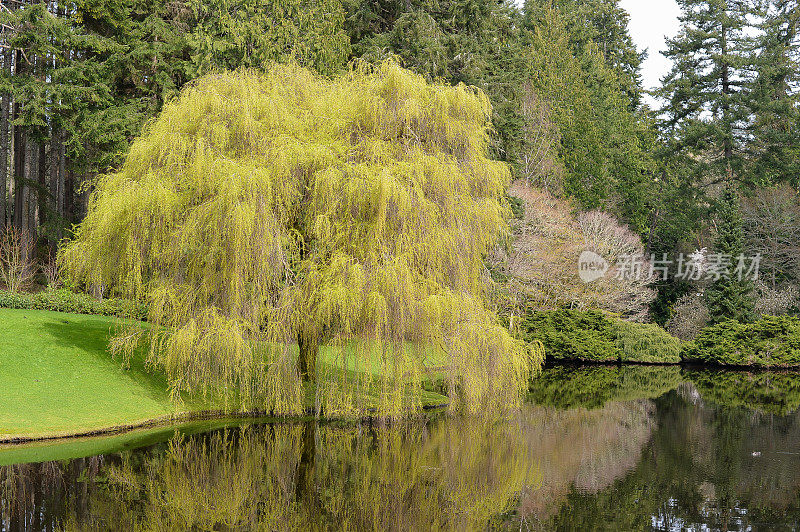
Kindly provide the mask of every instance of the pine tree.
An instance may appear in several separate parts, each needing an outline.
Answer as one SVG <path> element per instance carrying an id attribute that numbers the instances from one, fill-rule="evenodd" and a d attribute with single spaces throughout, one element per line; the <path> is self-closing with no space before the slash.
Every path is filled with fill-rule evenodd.
<path id="1" fill-rule="evenodd" d="M 747 35 L 752 23 L 748 20 L 762 13 L 756 0 L 678 0 L 682 13 L 682 28 L 678 36 L 668 42 L 668 50 L 665 54 L 675 65 L 663 81 L 659 94 L 668 101 L 661 111 L 667 116 L 662 125 L 666 134 L 674 138 L 676 148 L 688 155 L 699 186 L 723 182 L 731 169 L 734 179 L 741 181 L 747 179 L 744 170 L 748 132 L 750 85 L 754 76 L 754 37 Z"/>
<path id="2" fill-rule="evenodd" d="M 345 13 L 339 0 L 308 1 L 304 0 L 187 0 L 194 18 L 189 36 L 193 77 L 222 69 L 251 68 L 268 68 L 271 63 L 293 61 L 327 75 L 343 70 L 350 52 L 349 38 L 344 30 Z"/>
<path id="3" fill-rule="evenodd" d="M 542 24 L 550 9 L 555 8 L 562 16 L 570 42 L 576 55 L 581 55 L 589 43 L 594 43 L 602 54 L 606 63 L 616 74 L 615 86 L 630 98 L 630 109 L 635 110 L 641 102 L 641 65 L 647 54 L 638 51 L 628 30 L 629 15 L 619 4 L 619 0 L 526 0 L 525 5 L 525 13 L 526 25 L 530 27 Z"/>
<path id="4" fill-rule="evenodd" d="M 348 14 L 347 25 L 353 47 L 353 56 L 375 63 L 397 56 L 404 66 L 422 75 L 430 81 L 441 80 L 451 84 L 463 83 L 481 88 L 492 100 L 495 140 L 492 154 L 515 165 L 522 149 L 523 123 L 520 111 L 525 80 L 523 42 L 521 36 L 521 14 L 510 0 L 384 0 L 380 1 L 351 0 L 344 3 Z"/>
<path id="5" fill-rule="evenodd" d="M 579 39 L 575 37 L 576 26 L 570 24 L 573 15 L 560 8 L 544 7 L 530 1 L 527 6 L 536 10 L 525 14 L 530 34 L 526 51 L 527 70 L 532 88 L 550 109 L 553 119 L 560 129 L 561 143 L 560 153 L 565 169 L 563 188 L 565 193 L 577 199 L 582 207 L 588 209 L 605 207 L 626 220 L 641 234 L 647 229 L 649 206 L 653 188 L 653 162 L 648 150 L 654 139 L 651 124 L 637 111 L 631 111 L 631 99 L 617 69 L 608 64 L 600 44 L 591 39 Z"/>
<path id="6" fill-rule="evenodd" d="M 752 281 L 731 271 L 728 275 L 723 275 L 717 280 L 705 291 L 705 296 L 711 323 L 717 323 L 726 319 L 733 319 L 744 322 L 750 321 L 753 316 L 754 301 L 752 296 L 753 286 Z M 744 237 L 738 195 L 729 182 L 718 205 L 717 216 L 717 237 L 715 245 L 715 252 L 730 258 L 735 269 L 740 257 L 744 255 Z"/>
<path id="7" fill-rule="evenodd" d="M 779 182 L 789 182 L 796 187 L 800 186 L 800 92 L 797 88 L 800 81 L 800 6 L 794 1 L 776 0 L 767 16 L 762 22 L 757 67 L 750 104 L 753 114 L 752 140 L 748 149 L 751 162 L 749 170 L 757 184 L 764 186 Z"/>

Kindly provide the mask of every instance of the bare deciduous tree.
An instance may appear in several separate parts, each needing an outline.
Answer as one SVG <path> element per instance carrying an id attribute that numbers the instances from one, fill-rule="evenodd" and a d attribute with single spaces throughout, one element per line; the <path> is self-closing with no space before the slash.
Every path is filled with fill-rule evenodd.
<path id="1" fill-rule="evenodd" d="M 30 234 L 24 231 L 19 231 L 9 226 L 0 236 L 0 280 L 7 290 L 14 292 L 19 292 L 31 282 L 36 272 L 35 264 L 33 260 L 34 248 L 34 240 Z"/>
<path id="2" fill-rule="evenodd" d="M 675 304 L 672 310 L 672 314 L 665 327 L 667 331 L 684 341 L 689 341 L 695 338 L 706 325 L 709 319 L 709 312 L 703 300 L 702 294 L 698 292 L 694 292 L 681 297 Z"/>
<path id="3" fill-rule="evenodd" d="M 640 275 L 625 277 L 619 273 L 614 265 L 625 256 L 644 256 L 642 240 L 606 213 L 594 211 L 574 216 L 571 203 L 556 198 L 547 192 L 527 186 L 522 179 L 511 186 L 510 194 L 523 200 L 525 207 L 524 219 L 515 223 L 513 245 L 506 253 L 496 258 L 500 267 L 509 278 L 508 287 L 514 306 L 544 309 L 567 306 L 578 308 L 598 308 L 617 313 L 628 319 L 643 320 L 647 317 L 649 305 L 656 293 L 648 286 L 652 280 L 648 263 L 642 260 Z M 593 251 L 606 259 L 610 267 L 604 276 L 587 284 L 579 278 L 579 257 L 583 251 Z"/>
<path id="4" fill-rule="evenodd" d="M 786 283 L 773 287 L 771 283 L 766 283 L 760 280 L 756 285 L 756 291 L 755 311 L 757 315 L 783 315 L 789 313 L 794 309 L 800 307 L 800 290 L 796 284 Z"/>
<path id="5" fill-rule="evenodd" d="M 762 255 L 760 266 L 763 280 L 771 285 L 773 289 L 783 280 L 800 280 L 800 196 L 796 190 L 786 184 L 758 191 L 755 196 L 742 199 L 741 205 L 747 253 L 752 254 L 758 253 Z"/>
<path id="6" fill-rule="evenodd" d="M 524 94 L 521 104 L 521 112 L 524 119 L 523 139 L 525 148 L 520 156 L 520 165 L 523 177 L 528 185 L 539 187 L 557 195 L 561 192 L 564 169 L 558 153 L 558 148 L 561 140 L 559 128 L 552 120 L 549 106 L 536 93 L 531 85 L 527 84 L 524 89 Z"/>

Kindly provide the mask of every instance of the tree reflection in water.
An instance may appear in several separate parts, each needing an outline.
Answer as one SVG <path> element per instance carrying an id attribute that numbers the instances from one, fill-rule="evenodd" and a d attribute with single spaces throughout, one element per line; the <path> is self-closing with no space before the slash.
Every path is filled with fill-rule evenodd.
<path id="1" fill-rule="evenodd" d="M 49 525 L 61 509 L 68 529 L 224 530 L 233 529 L 311 529 L 330 528 L 415 530 L 432 528 L 460 530 L 482 528 L 509 510 L 521 492 L 535 490 L 541 482 L 537 463 L 531 460 L 530 445 L 515 422 L 447 418 L 436 421 L 375 425 L 319 425 L 315 423 L 274 425 L 220 431 L 197 437 L 175 439 L 164 446 L 100 458 L 93 474 L 88 475 L 87 464 L 74 476 L 65 464 L 23 465 L 0 469 L 3 492 L 2 522 L 10 529 L 48 528 L 38 519 L 47 508 Z M 65 483 L 80 487 L 83 496 L 66 498 L 59 496 Z M 46 480 L 40 478 L 46 468 L 53 470 Z"/>
<path id="2" fill-rule="evenodd" d="M 170 442 L 93 458 L 0 467 L 0 531 L 69 529 L 74 530 L 270 530 L 313 529 L 468 530 L 494 528 L 538 530 L 608 529 L 623 530 L 703 528 L 734 530 L 800 526 L 800 412 L 779 415 L 769 408 L 750 410 L 740 407 L 740 392 L 708 389 L 708 380 L 692 373 L 692 380 L 657 398 L 658 379 L 676 380 L 672 372 L 603 376 L 618 396 L 600 390 L 603 401 L 592 399 L 584 407 L 571 395 L 570 407 L 527 404 L 515 415 L 499 421 L 443 416 L 394 423 L 253 425 L 190 436 L 176 435 Z M 777 377 L 760 375 L 752 378 L 785 389 L 786 374 Z M 739 384 L 745 376 L 728 379 Z"/>

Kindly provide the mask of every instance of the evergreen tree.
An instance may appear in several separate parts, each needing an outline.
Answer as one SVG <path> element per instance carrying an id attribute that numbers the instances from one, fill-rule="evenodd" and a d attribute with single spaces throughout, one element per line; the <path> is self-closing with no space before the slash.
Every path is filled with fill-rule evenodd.
<path id="1" fill-rule="evenodd" d="M 673 61 L 673 68 L 663 81 L 659 94 L 668 101 L 661 111 L 666 117 L 662 125 L 667 135 L 675 139 L 673 147 L 687 154 L 697 183 L 701 186 L 724 181 L 730 169 L 735 180 L 745 180 L 744 166 L 748 137 L 750 85 L 754 76 L 754 37 L 747 35 L 751 25 L 749 20 L 761 14 L 758 0 L 678 0 L 682 13 L 682 29 L 676 38 L 669 41 L 666 56 Z"/>
<path id="2" fill-rule="evenodd" d="M 570 17 L 559 8 L 535 6 L 535 13 L 526 13 L 529 34 L 526 52 L 527 70 L 533 90 L 549 106 L 552 116 L 560 131 L 561 143 L 560 153 L 565 169 L 563 188 L 566 194 L 576 198 L 582 207 L 588 209 L 604 207 L 620 216 L 642 234 L 646 232 L 654 184 L 652 159 L 649 153 L 655 140 L 651 125 L 644 116 L 631 110 L 631 102 L 617 71 L 608 64 L 600 46 L 590 39 L 577 48 L 569 23 Z"/>
<path id="3" fill-rule="evenodd" d="M 525 79 L 520 13 L 510 0 L 381 0 L 350 0 L 344 3 L 348 14 L 347 25 L 353 47 L 353 56 L 375 63 L 397 56 L 404 66 L 432 80 L 441 80 L 451 84 L 463 83 L 481 88 L 489 97 L 492 103 L 495 138 L 494 155 L 513 164 L 518 161 L 523 145 L 523 121 L 520 111 Z"/>
<path id="4" fill-rule="evenodd" d="M 724 275 L 715 281 L 705 292 L 706 302 L 708 306 L 711 323 L 717 323 L 726 319 L 733 319 L 744 322 L 750 321 L 753 316 L 754 301 L 752 296 L 753 284 L 751 280 L 734 272 L 739 260 L 744 254 L 744 237 L 742 227 L 742 221 L 739 205 L 738 195 L 729 182 L 718 205 L 717 216 L 717 239 L 715 245 L 715 252 L 731 259 L 733 267 L 728 275 Z"/>
<path id="5" fill-rule="evenodd" d="M 757 183 L 764 186 L 778 182 L 789 182 L 796 187 L 800 186 L 800 94 L 797 89 L 800 82 L 800 5 L 793 1 L 776 0 L 761 25 L 757 71 L 750 104 L 753 114 L 752 139 L 748 150 L 751 163 L 749 171 Z"/>
<path id="6" fill-rule="evenodd" d="M 564 20 L 565 28 L 574 53 L 580 56 L 590 42 L 594 43 L 602 54 L 606 63 L 616 74 L 615 83 L 618 89 L 627 94 L 630 100 L 630 109 L 634 110 L 639 106 L 641 99 L 641 63 L 646 57 L 646 53 L 638 51 L 628 30 L 629 14 L 619 6 L 619 0 L 526 0 L 525 5 L 525 20 L 528 27 L 541 25 L 546 20 L 549 9 L 556 8 Z"/>
<path id="7" fill-rule="evenodd" d="M 194 19 L 189 37 L 192 59 L 192 76 L 202 75 L 214 70 L 243 68 L 267 68 L 271 63 L 291 60 L 325 74 L 334 74 L 344 67 L 350 52 L 349 38 L 344 30 L 344 11 L 339 0 L 308 1 L 303 0 L 188 0 Z"/>

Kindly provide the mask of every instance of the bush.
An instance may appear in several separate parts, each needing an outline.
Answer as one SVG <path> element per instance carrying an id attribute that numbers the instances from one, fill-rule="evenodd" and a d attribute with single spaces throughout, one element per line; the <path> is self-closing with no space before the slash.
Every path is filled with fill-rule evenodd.
<path id="1" fill-rule="evenodd" d="M 682 340 L 687 341 L 693 340 L 702 330 L 706 325 L 709 319 L 709 313 L 701 294 L 693 292 L 682 296 L 675 304 L 671 311 L 671 315 L 665 326 L 666 330 L 671 334 Z"/>
<path id="2" fill-rule="evenodd" d="M 548 360 L 595 362 L 615 362 L 621 359 L 622 353 L 616 343 L 616 337 L 613 324 L 603 313 L 595 310 L 584 311 L 560 309 L 553 311 L 533 311 L 526 316 L 522 324 L 523 336 L 526 341 L 540 340 L 544 346 Z"/>
<path id="3" fill-rule="evenodd" d="M 800 366 L 800 319 L 787 316 L 764 316 L 757 322 L 748 324 L 730 320 L 705 328 L 695 340 L 684 345 L 682 353 L 683 360 L 687 362 L 721 365 L 771 367 L 791 367 Z"/>
<path id="4" fill-rule="evenodd" d="M 643 265 L 641 278 L 627 279 L 618 274 L 618 262 L 625 257 L 643 255 L 645 250 L 641 239 L 618 221 L 606 213 L 596 211 L 575 215 L 574 205 L 565 200 L 558 199 L 546 192 L 527 186 L 523 180 L 517 180 L 508 191 L 510 195 L 519 199 L 523 208 L 516 208 L 515 214 L 522 214 L 521 219 L 512 220 L 513 240 L 511 245 L 498 250 L 490 259 L 495 269 L 502 271 L 506 279 L 505 288 L 515 310 L 519 309 L 552 310 L 557 308 L 586 309 L 601 309 L 637 321 L 645 321 L 656 292 L 649 287 L 652 281 L 647 263 Z M 583 251 L 594 251 L 609 261 L 609 269 L 603 278 L 587 283 L 579 277 L 578 260 Z"/>
<path id="5" fill-rule="evenodd" d="M 543 343 L 548 360 L 584 362 L 623 362 L 680 364 L 681 342 L 657 325 L 631 322 L 608 316 L 597 310 L 586 311 L 570 309 L 560 309 L 555 311 L 533 311 L 522 321 L 523 338 L 528 341 L 538 340 Z"/>
<path id="6" fill-rule="evenodd" d="M 86 294 L 72 292 L 64 289 L 46 290 L 34 294 L 30 293 L 16 293 L 0 290 L 0 308 L 43 310 L 83 314 L 128 317 L 141 320 L 145 320 L 147 316 L 147 309 L 143 304 L 121 299 L 98 299 Z"/>
<path id="7" fill-rule="evenodd" d="M 20 292 L 12 292 L 5 290 L 0 290 L 0 308 L 19 309 L 27 309 L 31 308 L 31 294 Z"/>
<path id="8" fill-rule="evenodd" d="M 613 319 L 616 343 L 621 352 L 621 362 L 658 363 L 666 363 L 677 364 L 681 362 L 681 352 L 682 344 L 679 339 L 671 335 L 656 324 L 645 324 L 629 322 L 618 319 Z"/>
<path id="9" fill-rule="evenodd" d="M 18 231 L 10 227 L 0 233 L 0 282 L 9 292 L 19 293 L 30 284 L 36 273 L 36 268 L 33 258 L 35 246 L 35 241 L 31 234 L 23 231 Z"/>

